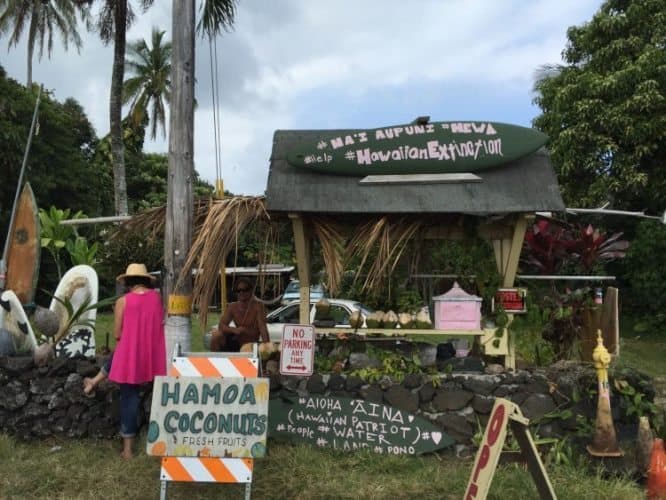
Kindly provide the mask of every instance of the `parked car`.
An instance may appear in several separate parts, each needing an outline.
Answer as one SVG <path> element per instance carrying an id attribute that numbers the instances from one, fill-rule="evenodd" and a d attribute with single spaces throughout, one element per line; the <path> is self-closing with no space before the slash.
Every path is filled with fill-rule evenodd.
<path id="1" fill-rule="evenodd" d="M 268 314 L 266 318 L 269 335 L 272 342 L 280 342 L 285 324 L 300 324 L 299 317 L 300 301 L 296 300 Z M 336 322 L 328 326 L 336 328 L 351 328 L 350 323 L 351 314 L 356 310 L 360 310 L 364 318 L 374 311 L 370 308 L 357 301 L 338 299 L 327 299 L 330 304 L 330 309 L 327 315 L 326 320 L 330 318 Z M 319 299 L 310 299 L 310 324 L 323 320 L 315 305 Z M 365 328 L 365 319 L 363 325 Z"/>
<path id="2" fill-rule="evenodd" d="M 286 287 L 281 299 L 281 303 L 285 305 L 295 300 L 300 300 L 300 282 L 297 280 L 292 280 Z M 310 299 L 315 301 L 328 296 L 322 284 L 310 285 Z"/>

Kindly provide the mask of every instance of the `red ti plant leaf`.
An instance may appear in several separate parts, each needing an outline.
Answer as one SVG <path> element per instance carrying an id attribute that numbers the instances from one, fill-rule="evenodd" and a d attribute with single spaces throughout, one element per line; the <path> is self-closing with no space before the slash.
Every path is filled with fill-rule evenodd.
<path id="1" fill-rule="evenodd" d="M 569 249 L 572 245 L 571 230 L 565 222 L 555 222 L 545 219 L 541 219 L 536 222 L 526 232 L 523 249 L 522 258 L 523 263 L 543 275 L 552 275 L 557 273 L 564 263 L 570 259 Z"/>
<path id="2" fill-rule="evenodd" d="M 618 258 L 624 258 L 630 242 L 620 239 L 623 233 L 615 233 L 609 236 L 592 227 L 591 225 L 579 228 L 579 236 L 576 240 L 572 253 L 579 263 L 584 272 L 588 272 L 592 270 L 597 263 L 608 261 Z"/>
<path id="3" fill-rule="evenodd" d="M 629 242 L 621 239 L 622 233 L 616 233 L 609 236 L 590 225 L 574 225 L 561 221 L 540 219 L 530 228 L 526 232 L 521 261 L 526 266 L 543 275 L 555 275 L 565 263 L 574 262 L 580 266 L 582 272 L 590 272 L 598 263 L 624 257 L 629 246 Z"/>

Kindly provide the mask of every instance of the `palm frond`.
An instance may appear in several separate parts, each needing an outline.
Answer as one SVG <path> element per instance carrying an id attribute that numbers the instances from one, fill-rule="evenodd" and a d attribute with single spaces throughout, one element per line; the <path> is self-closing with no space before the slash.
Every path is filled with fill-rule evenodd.
<path id="1" fill-rule="evenodd" d="M 195 267 L 198 271 L 194 280 L 192 296 L 193 304 L 198 307 L 201 326 L 206 326 L 207 312 L 212 300 L 219 278 L 219 270 L 225 263 L 227 256 L 233 248 L 237 250 L 240 233 L 248 226 L 258 221 L 268 222 L 270 218 L 265 207 L 265 201 L 263 197 L 236 196 L 217 200 L 211 200 L 205 219 L 195 231 L 195 237 L 187 259 L 178 277 L 176 287 L 180 286 L 184 280 L 188 278 Z"/>
<path id="2" fill-rule="evenodd" d="M 331 294 L 335 295 L 340 285 L 344 269 L 345 241 L 345 237 L 342 229 L 338 223 L 330 219 L 322 217 L 313 217 L 309 219 L 314 235 L 318 238 L 321 248 L 324 260 L 325 269 L 328 280 L 328 289 Z"/>
<path id="3" fill-rule="evenodd" d="M 348 245 L 345 259 L 346 263 L 357 257 L 361 261 L 354 279 L 355 284 L 361 275 L 365 271 L 366 263 L 370 262 L 362 287 L 364 291 L 381 287 L 396 267 L 409 243 L 422 225 L 420 221 L 404 218 L 393 222 L 386 216 L 367 222 L 358 226 Z"/>

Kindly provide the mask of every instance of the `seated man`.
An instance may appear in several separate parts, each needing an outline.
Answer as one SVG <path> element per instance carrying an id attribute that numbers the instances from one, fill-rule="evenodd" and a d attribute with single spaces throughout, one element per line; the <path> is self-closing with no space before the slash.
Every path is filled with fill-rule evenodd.
<path id="1" fill-rule="evenodd" d="M 229 304 L 224 313 L 220 319 L 217 331 L 213 333 L 211 340 L 211 351 L 239 352 L 241 347 L 246 343 L 269 342 L 269 336 L 266 324 L 266 315 L 262 302 L 255 298 L 253 285 L 249 279 L 242 277 L 236 281 L 234 292 L 238 295 L 238 301 Z M 233 321 L 234 327 L 229 325 Z"/>

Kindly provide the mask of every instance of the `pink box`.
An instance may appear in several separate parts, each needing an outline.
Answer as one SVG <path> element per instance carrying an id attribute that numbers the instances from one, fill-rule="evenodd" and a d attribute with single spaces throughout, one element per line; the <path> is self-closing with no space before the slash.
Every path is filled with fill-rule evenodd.
<path id="1" fill-rule="evenodd" d="M 444 294 L 433 297 L 434 305 L 434 320 L 436 329 L 448 330 L 477 330 L 481 328 L 481 308 L 482 298 L 474 295 L 468 294 L 455 282 L 452 288 Z"/>

